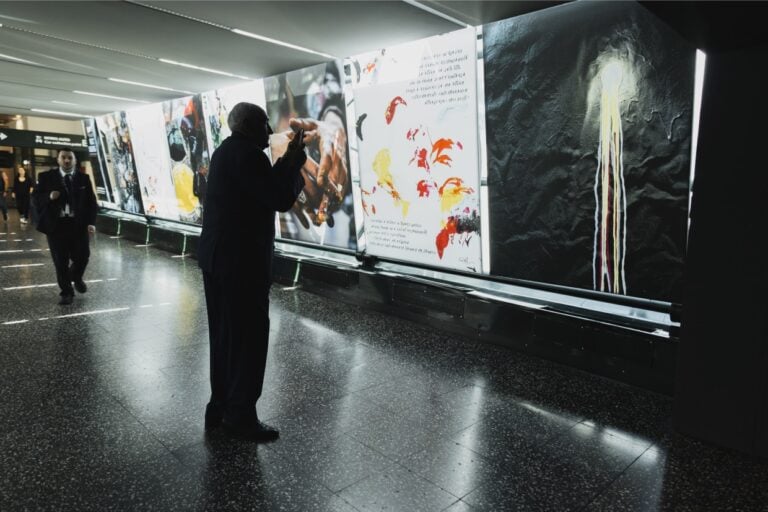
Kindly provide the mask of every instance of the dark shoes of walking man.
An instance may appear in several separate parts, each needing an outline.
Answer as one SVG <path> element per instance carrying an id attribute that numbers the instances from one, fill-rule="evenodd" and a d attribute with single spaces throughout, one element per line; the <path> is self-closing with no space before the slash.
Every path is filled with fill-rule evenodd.
<path id="1" fill-rule="evenodd" d="M 54 264 L 60 292 L 59 304 L 66 305 L 73 303 L 74 290 L 84 294 L 87 290 L 83 277 L 90 255 L 89 238 L 95 231 L 95 221 L 98 209 L 95 195 L 89 177 L 85 174 L 78 171 L 76 156 L 70 148 L 61 148 L 57 157 L 58 167 L 39 174 L 34 194 L 39 219 L 37 229 L 47 235 L 48 244 Z"/>

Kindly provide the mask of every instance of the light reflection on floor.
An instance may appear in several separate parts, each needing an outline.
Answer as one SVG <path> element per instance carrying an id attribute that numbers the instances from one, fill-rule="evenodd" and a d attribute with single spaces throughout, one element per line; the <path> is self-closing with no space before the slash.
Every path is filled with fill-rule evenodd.
<path id="1" fill-rule="evenodd" d="M 195 261 L 97 234 L 86 279 L 94 284 L 70 306 L 58 306 L 52 266 L 45 251 L 0 253 L 0 468 L 0 510 L 47 509 L 78 510 L 136 509 L 181 510 L 213 509 L 216 501 L 229 510 L 361 511 L 366 510 L 654 510 L 766 510 L 768 468 L 762 463 L 682 437 L 670 429 L 670 399 L 496 347 L 479 345 L 391 317 L 295 289 L 276 288 L 272 293 L 270 350 L 264 394 L 258 404 L 262 419 L 281 427 L 281 441 L 261 447 L 203 434 L 202 415 L 209 394 L 207 324 L 201 278 Z M 46 240 L 27 226 L 14 226 L 20 239 L 32 238 L 41 250 Z M 4 250 L 18 246 L 13 234 L 5 238 Z"/>

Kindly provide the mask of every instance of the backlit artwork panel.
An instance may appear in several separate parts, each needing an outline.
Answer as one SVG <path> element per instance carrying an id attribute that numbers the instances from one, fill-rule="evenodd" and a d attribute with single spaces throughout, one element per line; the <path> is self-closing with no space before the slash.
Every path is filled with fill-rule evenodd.
<path id="1" fill-rule="evenodd" d="M 285 152 L 288 139 L 280 134 L 290 130 L 289 123 L 290 118 L 301 118 L 307 120 L 312 137 L 307 146 L 308 159 L 302 170 L 305 186 L 297 201 L 289 212 L 279 214 L 279 236 L 283 238 L 353 250 L 357 247 L 352 189 L 350 176 L 347 140 L 350 135 L 347 124 L 342 65 L 341 61 L 331 61 L 322 64 L 263 79 L 270 124 L 277 135 L 271 138 L 271 154 L 274 162 Z"/>
<path id="2" fill-rule="evenodd" d="M 114 205 L 119 209 L 130 213 L 143 214 L 144 210 L 141 197 L 133 152 L 133 144 L 127 121 L 125 112 L 115 112 L 96 118 L 98 137 L 106 160 L 107 180 L 112 186 L 111 198 Z"/>
<path id="3" fill-rule="evenodd" d="M 355 120 L 355 133 L 358 148 L 361 193 L 368 253 L 387 258 L 476 272 L 481 271 L 480 216 L 480 189 L 477 136 L 475 29 L 467 29 L 358 56 L 352 59 Z"/>

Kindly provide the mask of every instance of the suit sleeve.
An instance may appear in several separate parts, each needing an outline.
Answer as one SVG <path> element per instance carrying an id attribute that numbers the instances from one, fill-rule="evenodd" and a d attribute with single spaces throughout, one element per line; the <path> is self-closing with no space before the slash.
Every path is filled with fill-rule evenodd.
<path id="1" fill-rule="evenodd" d="M 252 182 L 248 184 L 248 189 L 260 192 L 266 208 L 275 211 L 285 212 L 291 208 L 304 187 L 304 180 L 301 169 L 307 158 L 303 151 L 289 159 L 285 158 L 279 158 L 273 167 L 263 152 L 259 151 L 255 158 L 257 159 L 256 166 L 265 171 L 259 172 L 251 172 L 243 174 Z"/>
<path id="2" fill-rule="evenodd" d="M 86 218 L 88 225 L 95 225 L 97 215 L 98 211 L 98 205 L 95 194 L 93 188 L 91 180 L 86 175 L 86 188 L 87 192 L 86 194 L 87 198 L 88 210 Z"/>
<path id="3" fill-rule="evenodd" d="M 47 183 L 48 182 L 47 178 L 48 172 L 46 172 L 38 175 L 36 184 L 33 192 L 34 204 L 38 212 L 44 212 L 49 206 L 51 202 L 49 195 L 51 190 Z"/>

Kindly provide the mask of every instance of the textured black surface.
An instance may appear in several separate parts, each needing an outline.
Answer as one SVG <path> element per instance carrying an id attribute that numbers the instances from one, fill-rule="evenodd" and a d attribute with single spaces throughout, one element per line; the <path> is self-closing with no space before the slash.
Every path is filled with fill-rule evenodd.
<path id="1" fill-rule="evenodd" d="M 626 275 L 628 295 L 674 302 L 681 301 L 681 283 L 686 233 L 695 50 L 642 7 L 632 2 L 576 2 L 484 26 L 487 139 L 488 145 L 492 274 L 582 288 L 593 288 L 592 266 L 595 225 L 595 179 L 600 126 L 599 69 L 609 56 L 621 58 L 635 74 L 625 77 L 620 90 L 627 205 Z"/>

